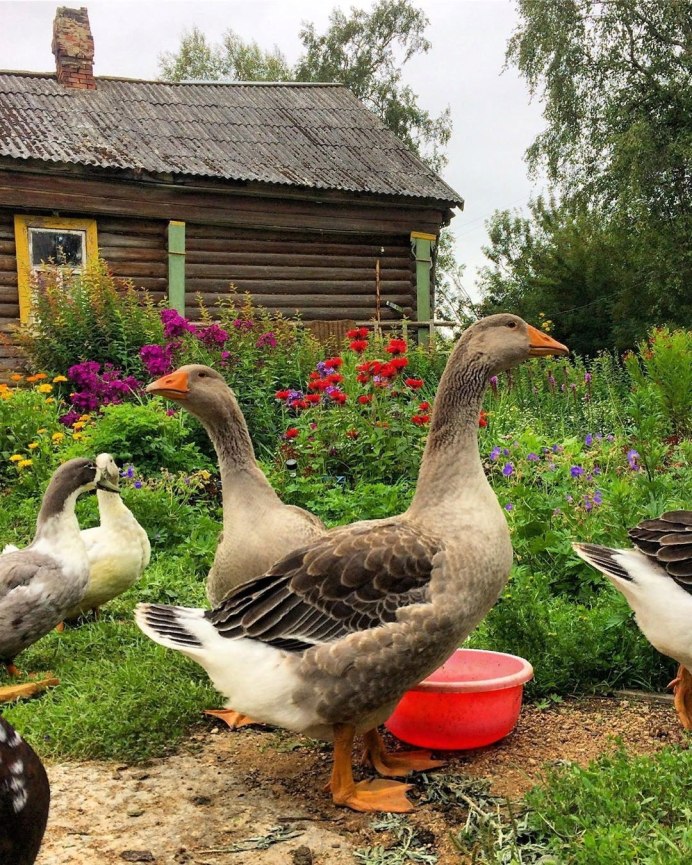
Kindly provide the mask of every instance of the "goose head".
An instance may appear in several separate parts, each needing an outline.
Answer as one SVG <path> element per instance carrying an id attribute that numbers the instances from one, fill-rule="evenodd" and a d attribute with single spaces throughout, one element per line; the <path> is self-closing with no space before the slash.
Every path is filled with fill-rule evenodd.
<path id="1" fill-rule="evenodd" d="M 198 364 L 185 365 L 149 384 L 146 388 L 147 393 L 158 395 L 177 402 L 183 403 L 185 408 L 201 420 L 210 420 L 219 413 L 221 405 L 228 402 L 230 390 L 222 375 L 210 367 Z"/>
<path id="2" fill-rule="evenodd" d="M 502 313 L 485 317 L 468 328 L 459 340 L 461 351 L 469 358 L 473 358 L 478 365 L 487 370 L 489 376 L 513 368 L 532 356 L 569 355 L 569 349 L 542 331 L 528 324 L 521 317 L 507 313 Z"/>
<path id="3" fill-rule="evenodd" d="M 96 457 L 95 464 L 100 474 L 99 478 L 96 483 L 96 489 L 104 490 L 115 493 L 119 493 L 119 479 L 120 475 L 119 468 L 111 454 L 103 452 Z"/>

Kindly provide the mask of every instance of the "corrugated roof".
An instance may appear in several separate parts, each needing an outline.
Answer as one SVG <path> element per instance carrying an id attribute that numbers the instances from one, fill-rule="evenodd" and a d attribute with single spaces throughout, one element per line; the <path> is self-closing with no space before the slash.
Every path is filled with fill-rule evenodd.
<path id="1" fill-rule="evenodd" d="M 52 75 L 0 72 L 0 155 L 14 158 L 139 171 L 154 175 L 181 175 L 434 199 L 458 205 L 463 199 L 415 155 L 343 86 L 332 84 L 316 85 L 256 83 L 168 83 L 97 77 L 97 90 L 64 89 Z"/>

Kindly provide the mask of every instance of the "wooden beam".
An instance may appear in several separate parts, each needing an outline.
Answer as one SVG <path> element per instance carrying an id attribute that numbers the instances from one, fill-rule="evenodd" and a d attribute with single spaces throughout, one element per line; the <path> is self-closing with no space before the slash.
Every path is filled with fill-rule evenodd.
<path id="1" fill-rule="evenodd" d="M 432 256 L 432 249 L 437 237 L 429 233 L 419 232 L 411 232 L 411 242 L 416 264 L 416 316 L 419 321 L 431 321 L 432 317 L 431 300 L 431 270 L 433 265 Z M 418 330 L 418 341 L 422 344 L 429 343 L 430 327 L 427 332 L 423 330 Z"/>
<path id="2" fill-rule="evenodd" d="M 168 225 L 168 301 L 170 307 L 177 310 L 183 316 L 185 312 L 185 223 L 181 221 L 171 220 Z"/>

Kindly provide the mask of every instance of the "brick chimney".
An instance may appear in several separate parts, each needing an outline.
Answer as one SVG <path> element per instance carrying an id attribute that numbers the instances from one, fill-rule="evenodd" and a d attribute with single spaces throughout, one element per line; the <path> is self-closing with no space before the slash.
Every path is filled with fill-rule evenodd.
<path id="1" fill-rule="evenodd" d="M 54 21 L 52 50 L 56 60 L 56 70 L 58 82 L 66 88 L 95 90 L 96 84 L 93 73 L 94 43 L 89 24 L 87 9 L 83 7 L 78 9 L 67 7 L 58 7 Z"/>

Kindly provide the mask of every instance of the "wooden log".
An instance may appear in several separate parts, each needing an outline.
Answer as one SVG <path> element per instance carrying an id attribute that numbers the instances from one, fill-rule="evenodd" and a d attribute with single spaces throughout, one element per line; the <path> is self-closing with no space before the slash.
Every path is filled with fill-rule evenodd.
<path id="1" fill-rule="evenodd" d="M 116 247 L 108 247 L 99 242 L 99 247 L 101 255 L 109 264 L 122 263 L 126 265 L 136 263 L 155 262 L 165 267 L 167 266 L 167 261 L 166 257 L 167 253 L 165 249 L 156 248 L 126 247 L 128 248 Z"/>
<path id="2" fill-rule="evenodd" d="M 16 270 L 12 272 L 0 271 L 0 286 L 13 286 L 16 290 L 17 284 L 17 274 Z"/>
<path id="3" fill-rule="evenodd" d="M 97 221 L 99 233 L 102 232 L 129 237 L 140 237 L 144 235 L 153 235 L 165 238 L 168 220 L 153 221 L 140 219 L 120 219 L 100 216 Z"/>
<path id="4" fill-rule="evenodd" d="M 6 303 L 0 301 L 0 318 L 13 319 L 19 319 L 19 308 L 18 301 Z"/>
<path id="5" fill-rule="evenodd" d="M 264 244 L 253 242 L 245 245 L 245 252 L 221 252 L 216 250 L 202 251 L 188 247 L 186 254 L 186 262 L 188 267 L 192 265 L 238 266 L 257 265 L 287 268 L 301 267 L 368 268 L 374 269 L 376 260 L 380 261 L 382 269 L 392 268 L 406 271 L 408 276 L 411 269 L 410 264 L 413 260 L 410 255 L 353 255 L 328 253 L 317 243 L 310 248 L 310 253 L 275 253 Z"/>
<path id="6" fill-rule="evenodd" d="M 139 221 L 133 220 L 130 224 L 131 235 L 102 231 L 98 231 L 98 242 L 100 248 L 119 249 L 165 249 L 166 240 L 165 234 L 157 235 L 152 234 L 141 236 L 137 235 Z"/>
<path id="7" fill-rule="evenodd" d="M 319 307 L 330 305 L 336 308 L 351 306 L 366 306 L 375 310 L 376 303 L 374 295 L 370 297 L 348 295 L 338 296 L 331 294 L 292 294 L 283 296 L 259 294 L 253 292 L 252 296 L 253 302 L 257 305 L 265 307 L 279 307 L 302 308 L 308 310 L 315 306 Z M 410 304 L 411 300 L 410 295 L 395 295 L 392 300 L 402 306 Z M 201 296 L 205 304 L 212 304 L 218 301 L 220 295 L 214 294 L 202 294 Z"/>
<path id="8" fill-rule="evenodd" d="M 14 240 L 0 240 L 0 255 L 6 256 L 10 256 L 14 257 L 16 254 L 16 248 Z"/>
<path id="9" fill-rule="evenodd" d="M 263 280 L 237 280 L 225 279 L 219 280 L 192 278 L 186 280 L 186 292 L 201 291 L 205 293 L 217 293 L 226 294 L 230 293 L 229 284 L 233 284 L 237 293 L 254 292 L 285 294 L 297 293 L 342 294 L 346 293 L 375 295 L 374 281 L 363 280 L 338 281 L 285 279 Z M 388 280 L 381 283 L 381 291 L 384 298 L 394 294 L 409 293 L 410 287 L 407 281 Z"/>
<path id="10" fill-rule="evenodd" d="M 265 266 L 258 262 L 255 266 L 246 265 L 188 264 L 186 268 L 186 279 L 202 279 L 225 278 L 235 282 L 243 279 L 266 280 L 288 278 L 299 280 L 342 281 L 365 281 L 375 283 L 375 268 L 369 266 L 358 268 L 307 267 L 299 266 L 291 269 L 272 266 Z M 408 270 L 386 268 L 382 271 L 384 277 L 382 281 L 407 281 L 411 275 Z"/>

